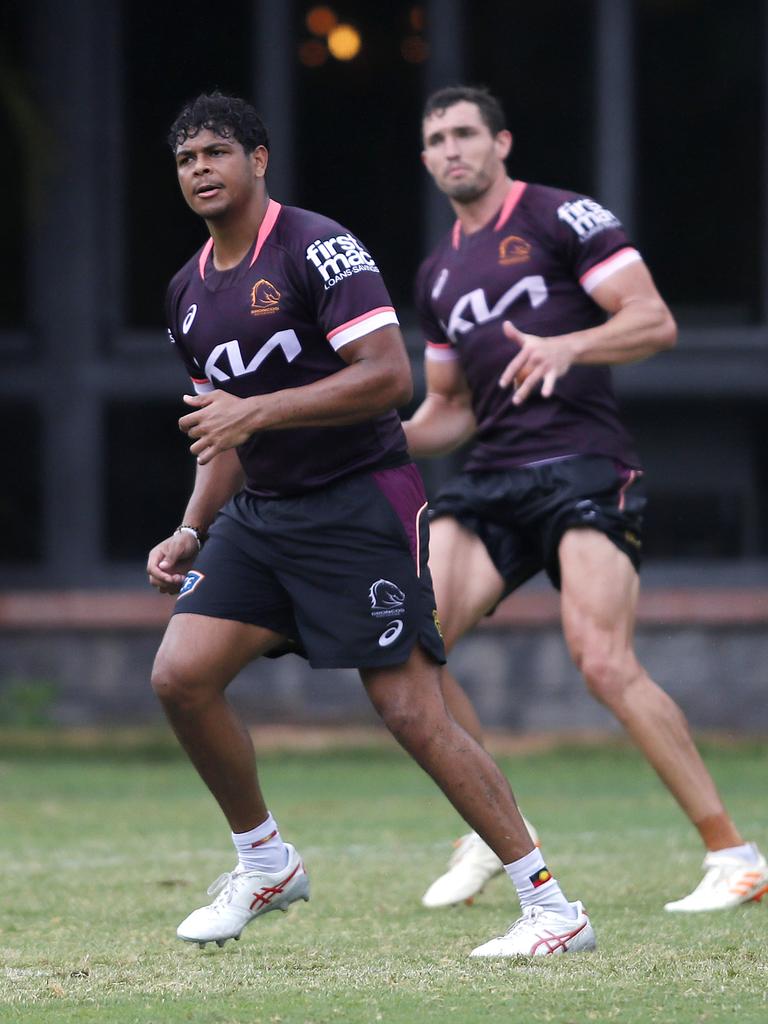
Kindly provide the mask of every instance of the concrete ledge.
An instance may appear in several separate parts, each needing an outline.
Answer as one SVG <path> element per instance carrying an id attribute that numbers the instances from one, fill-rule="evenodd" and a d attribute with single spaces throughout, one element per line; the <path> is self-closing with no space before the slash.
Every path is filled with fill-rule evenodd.
<path id="1" fill-rule="evenodd" d="M 768 625 L 768 588 L 714 588 L 650 588 L 641 591 L 638 606 L 637 623 L 644 626 L 677 625 L 726 626 L 735 625 Z M 484 623 L 488 626 L 512 628 L 516 626 L 549 626 L 559 621 L 559 596 L 554 590 L 525 592 L 513 594 L 500 604 L 495 614 Z"/>
<path id="2" fill-rule="evenodd" d="M 23 630 L 90 630 L 164 628 L 171 612 L 175 598 L 150 592 L 92 590 L 88 591 L 9 591 L 0 594 L 0 631 Z M 768 624 L 768 587 L 749 588 L 663 588 L 647 589 L 641 593 L 638 610 L 638 624 L 648 626 L 690 625 L 719 626 Z M 559 622 L 559 596 L 553 591 L 535 590 L 512 595 L 501 604 L 494 615 L 481 623 L 485 628 L 548 627 Z"/>

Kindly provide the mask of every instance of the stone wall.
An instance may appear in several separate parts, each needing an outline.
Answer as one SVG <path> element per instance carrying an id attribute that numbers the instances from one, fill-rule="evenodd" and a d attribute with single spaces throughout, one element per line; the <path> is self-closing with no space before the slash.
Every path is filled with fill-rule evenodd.
<path id="1" fill-rule="evenodd" d="M 0 632 L 0 723 L 31 716 L 67 726 L 101 724 L 135 724 L 161 721 L 161 715 L 148 681 L 154 654 L 163 631 L 159 626 L 99 628 L 6 628 Z M 556 620 L 545 624 L 480 628 L 457 647 L 450 659 L 453 671 L 472 696 L 484 724 L 519 732 L 616 730 L 616 721 L 589 696 L 568 656 Z M 751 733 L 768 733 L 768 630 L 764 625 L 731 623 L 718 626 L 709 624 L 641 625 L 638 630 L 638 653 L 650 672 L 684 708 L 694 728 Z M 230 689 L 234 700 L 251 723 L 367 723 L 375 720 L 355 671 L 311 670 L 301 658 L 291 655 L 275 660 L 263 660 L 245 670 Z"/>

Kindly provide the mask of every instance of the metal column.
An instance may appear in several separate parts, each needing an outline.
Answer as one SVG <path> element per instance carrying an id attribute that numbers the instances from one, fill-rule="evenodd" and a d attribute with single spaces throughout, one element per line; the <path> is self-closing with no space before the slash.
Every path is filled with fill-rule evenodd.
<path id="1" fill-rule="evenodd" d="M 254 0 L 253 14 L 252 63 L 253 101 L 269 129 L 271 146 L 268 175 L 269 191 L 281 202 L 291 204 L 296 202 L 295 116 L 296 38 L 293 28 L 295 5 L 292 0 L 276 3 L 265 0 Z"/>
<path id="2" fill-rule="evenodd" d="M 634 41 L 633 0 L 597 0 L 596 17 L 596 63 L 595 86 L 597 199 L 618 215 L 632 238 L 635 216 L 635 130 L 633 85 L 634 81 Z"/>

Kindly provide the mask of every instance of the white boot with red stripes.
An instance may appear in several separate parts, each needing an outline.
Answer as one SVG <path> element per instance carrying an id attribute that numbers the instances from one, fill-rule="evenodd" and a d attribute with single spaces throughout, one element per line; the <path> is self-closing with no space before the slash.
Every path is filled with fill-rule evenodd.
<path id="1" fill-rule="evenodd" d="M 309 901 L 309 879 L 300 856 L 291 844 L 284 844 L 289 858 L 284 868 L 276 872 L 268 872 L 261 870 L 241 870 L 239 865 L 234 871 L 223 874 L 209 887 L 208 894 L 216 897 L 210 905 L 195 910 L 177 928 L 177 937 L 185 941 L 196 942 L 202 947 L 211 940 L 221 947 L 230 938 L 239 939 L 242 929 L 257 917 L 274 910 L 286 911 L 289 905 L 298 900 Z"/>

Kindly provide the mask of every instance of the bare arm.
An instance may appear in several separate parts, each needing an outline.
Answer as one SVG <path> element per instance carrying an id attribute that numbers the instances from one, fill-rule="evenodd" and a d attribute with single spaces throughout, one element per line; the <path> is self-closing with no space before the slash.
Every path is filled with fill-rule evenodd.
<path id="1" fill-rule="evenodd" d="M 427 395 L 410 420 L 403 423 L 410 453 L 414 457 L 433 456 L 443 454 L 456 448 L 469 439 L 475 432 L 476 424 L 472 408 L 470 391 L 458 360 L 440 362 L 427 359 L 425 364 Z"/>
<path id="2" fill-rule="evenodd" d="M 642 360 L 675 344 L 677 332 L 673 317 L 657 290 L 645 263 L 637 262 L 618 271 L 591 292 L 592 299 L 611 316 L 605 323 L 593 328 L 551 338 L 543 338 L 519 332 L 511 323 L 505 323 L 504 330 L 508 338 L 520 346 L 520 350 L 507 366 L 500 379 L 500 385 L 507 388 L 514 382 L 518 385 L 513 400 L 514 404 L 521 404 L 542 381 L 541 395 L 551 397 L 556 380 L 575 364 L 601 364 L 618 365 Z"/>
<path id="3" fill-rule="evenodd" d="M 194 488 L 181 522 L 195 527 L 202 532 L 206 532 L 222 505 L 241 488 L 243 481 L 242 467 L 235 451 L 231 450 L 224 453 L 209 465 L 198 465 Z M 199 550 L 197 541 L 191 533 L 175 533 L 154 547 L 148 556 L 147 571 L 150 584 L 163 593 L 177 593 Z"/>
<path id="4" fill-rule="evenodd" d="M 198 396 L 185 396 L 185 402 L 196 409 L 178 421 L 180 427 L 194 442 L 189 450 L 197 456 L 199 465 L 206 465 L 220 453 L 241 444 L 257 431 L 345 425 L 366 420 L 402 405 L 410 399 L 412 388 L 410 366 L 401 334 L 397 328 L 388 325 L 340 348 L 338 355 L 348 364 L 342 370 L 308 385 L 243 399 L 218 391 Z"/>

